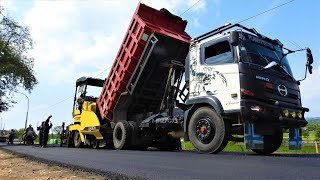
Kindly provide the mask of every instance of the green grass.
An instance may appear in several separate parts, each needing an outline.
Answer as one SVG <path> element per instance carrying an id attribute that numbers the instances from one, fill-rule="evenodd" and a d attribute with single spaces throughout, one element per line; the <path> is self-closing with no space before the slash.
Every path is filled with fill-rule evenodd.
<path id="1" fill-rule="evenodd" d="M 276 152 L 282 153 L 301 154 L 315 154 L 316 152 L 315 144 L 314 143 L 308 144 L 303 144 L 301 150 L 289 150 L 288 144 L 287 143 L 283 143 L 282 145 Z M 247 149 L 246 148 L 244 144 L 245 143 L 241 143 L 229 142 L 228 144 L 223 151 L 226 152 L 252 152 L 251 150 Z M 193 145 L 190 143 L 192 142 L 182 142 L 182 148 L 185 150 L 194 150 Z M 320 149 L 320 144 L 318 144 L 318 148 Z"/>
<path id="2" fill-rule="evenodd" d="M 193 150 L 194 149 L 192 143 L 190 141 L 186 142 L 182 141 L 181 143 L 182 147 L 182 149 L 187 150 Z"/>
<path id="3" fill-rule="evenodd" d="M 282 145 L 276 152 L 284 153 L 299 154 L 315 154 L 316 152 L 315 144 L 314 143 L 312 144 L 313 143 L 307 144 L 302 144 L 302 149 L 298 150 L 289 150 L 288 144 L 286 143 L 287 144 L 282 144 Z M 318 147 L 319 149 L 319 145 L 318 143 Z"/>
<path id="4" fill-rule="evenodd" d="M 314 131 L 310 131 L 309 133 L 309 137 L 305 138 L 307 137 L 302 136 L 302 140 L 305 141 L 315 141 L 316 137 L 315 132 Z M 283 135 L 284 141 L 288 141 L 289 139 L 289 133 L 283 133 Z"/>

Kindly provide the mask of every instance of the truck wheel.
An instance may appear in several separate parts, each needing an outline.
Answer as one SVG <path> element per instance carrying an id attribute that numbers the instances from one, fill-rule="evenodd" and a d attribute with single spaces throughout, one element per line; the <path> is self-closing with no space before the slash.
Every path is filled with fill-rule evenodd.
<path id="1" fill-rule="evenodd" d="M 74 138 L 73 137 L 74 147 L 77 148 L 81 147 L 83 143 L 81 142 L 80 133 L 77 131 L 75 131 L 73 136 Z"/>
<path id="2" fill-rule="evenodd" d="M 147 150 L 148 146 L 148 144 L 146 142 L 142 141 L 140 137 L 138 135 L 139 131 L 139 127 L 137 123 L 138 122 L 132 121 L 128 121 L 129 124 L 131 129 L 131 136 L 130 143 L 131 149 L 142 150 Z"/>
<path id="3" fill-rule="evenodd" d="M 129 148 L 131 135 L 130 126 L 128 122 L 126 121 L 121 121 L 117 122 L 113 131 L 113 140 L 114 148 L 118 150 L 122 149 Z"/>
<path id="4" fill-rule="evenodd" d="M 258 154 L 264 155 L 268 155 L 272 153 L 278 149 L 281 145 L 283 140 L 283 133 L 281 129 L 277 129 L 273 135 L 265 135 L 264 138 L 264 149 L 251 149 L 252 151 L 257 153 Z"/>
<path id="5" fill-rule="evenodd" d="M 210 107 L 201 107 L 195 111 L 190 120 L 188 128 L 188 132 L 190 140 L 197 151 L 201 153 L 217 153 L 223 150 L 227 144 L 230 137 L 230 130 L 228 121 L 224 121 L 222 117 Z"/>

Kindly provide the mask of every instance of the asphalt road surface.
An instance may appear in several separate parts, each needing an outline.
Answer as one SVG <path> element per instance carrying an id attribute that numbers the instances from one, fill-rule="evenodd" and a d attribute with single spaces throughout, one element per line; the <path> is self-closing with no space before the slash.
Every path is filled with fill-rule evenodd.
<path id="1" fill-rule="evenodd" d="M 17 145 L 7 146 L 3 145 L 2 148 L 54 162 L 61 163 L 67 165 L 76 165 L 82 168 L 87 169 L 95 170 L 106 173 L 106 177 L 110 173 L 115 173 L 137 178 L 150 179 L 230 179 L 320 179 L 320 155 L 277 154 L 270 156 L 260 156 L 253 153 L 228 153 L 224 152 L 217 154 L 201 154 L 191 151 L 170 152 L 152 151 L 129 151 L 123 150 L 119 151 L 115 150 L 97 149 L 86 149 L 64 148 L 56 147 L 42 148 L 35 146 L 29 146 Z M 116 177 L 112 174 L 112 179 L 116 178 L 123 179 L 120 177 Z"/>

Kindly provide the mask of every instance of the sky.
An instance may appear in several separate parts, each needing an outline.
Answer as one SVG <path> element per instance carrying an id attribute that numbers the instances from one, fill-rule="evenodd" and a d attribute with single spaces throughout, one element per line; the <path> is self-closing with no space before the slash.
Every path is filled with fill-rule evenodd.
<path id="1" fill-rule="evenodd" d="M 52 122 L 54 126 L 59 126 L 64 121 L 67 125 L 72 123 L 72 110 L 76 79 L 82 76 L 89 76 L 103 79 L 107 77 L 109 71 L 136 7 L 139 1 L 133 0 L 107 0 L 103 1 L 95 0 L 57 0 L 53 1 L 45 0 L 40 1 L 32 0 L 0 0 L 0 5 L 4 7 L 7 14 L 22 24 L 30 27 L 32 37 L 35 43 L 33 50 L 29 52 L 35 59 L 35 70 L 39 83 L 30 94 L 22 90 L 30 99 L 29 108 L 28 123 L 35 127 L 49 116 L 53 114 Z M 303 106 L 311 109 L 305 116 L 310 117 L 320 117 L 320 96 L 316 96 L 320 91 L 320 25 L 318 21 L 320 17 L 320 1 L 308 0 L 296 0 L 288 4 L 262 15 L 244 22 L 242 24 L 249 27 L 253 27 L 259 32 L 271 38 L 277 38 L 287 47 L 291 49 L 298 49 L 298 47 L 310 47 L 313 53 L 314 61 L 314 73 L 308 76 L 306 80 L 301 82 L 300 88 Z M 199 0 L 144 0 L 140 2 L 157 9 L 166 8 L 173 13 L 188 21 L 186 32 L 193 38 L 229 22 L 235 23 L 286 2 L 290 0 L 244 0 L 240 1 L 228 0 L 202 0 L 196 3 Z M 15 128 L 16 129 L 23 128 L 25 123 L 27 107 L 27 98 L 20 94 L 15 94 L 14 99 L 17 103 L 9 111 L 0 113 L 1 127 L 7 129 Z M 288 57 L 295 79 L 303 79 L 306 60 L 305 52 L 292 54 Z M 186 12 L 192 5 L 195 5 Z"/>

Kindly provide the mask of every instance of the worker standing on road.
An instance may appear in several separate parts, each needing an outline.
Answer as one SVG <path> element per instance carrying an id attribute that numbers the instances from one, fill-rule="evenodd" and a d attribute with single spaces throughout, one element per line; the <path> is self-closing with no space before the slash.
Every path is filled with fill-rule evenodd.
<path id="1" fill-rule="evenodd" d="M 32 145 L 35 138 L 35 133 L 33 128 L 31 124 L 29 126 L 25 131 L 24 138 L 24 142 L 29 141 Z"/>
<path id="2" fill-rule="evenodd" d="M 13 143 L 15 136 L 15 131 L 16 130 L 12 129 L 11 130 L 9 133 L 8 144 L 13 144 Z"/>
<path id="3" fill-rule="evenodd" d="M 25 133 L 28 134 L 29 130 L 31 132 L 35 131 L 34 130 L 31 124 L 30 124 L 28 128 L 27 128 Z"/>
<path id="4" fill-rule="evenodd" d="M 39 130 L 39 144 L 41 148 L 43 145 L 42 141 L 43 143 L 43 131 L 45 123 L 45 122 L 44 120 L 39 127 L 37 127 L 38 132 Z"/>
<path id="5" fill-rule="evenodd" d="M 47 147 L 47 143 L 48 139 L 49 131 L 52 126 L 52 122 L 51 124 L 50 119 L 52 116 L 53 115 L 50 115 L 45 122 L 43 128 L 43 136 L 42 147 Z M 50 121 L 50 126 L 49 124 Z"/>

